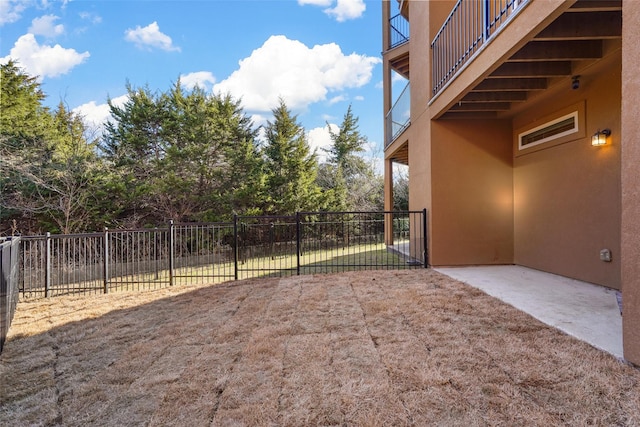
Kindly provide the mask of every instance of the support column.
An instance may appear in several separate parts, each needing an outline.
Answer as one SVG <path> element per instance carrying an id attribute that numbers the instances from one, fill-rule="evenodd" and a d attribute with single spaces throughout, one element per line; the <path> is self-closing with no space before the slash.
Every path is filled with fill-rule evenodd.
<path id="1" fill-rule="evenodd" d="M 393 211 L 393 161 L 389 159 L 385 159 L 384 182 L 384 211 Z M 393 216 L 390 214 L 385 214 L 385 243 L 388 245 L 394 245 L 393 232 Z"/>
<path id="2" fill-rule="evenodd" d="M 622 3 L 623 15 L 622 44 L 622 91 L 621 108 L 622 112 L 621 175 L 622 203 L 621 234 L 621 266 L 623 305 L 623 343 L 625 359 L 640 366 L 640 246 L 637 241 L 640 234 L 640 176 L 637 165 L 640 164 L 640 123 L 637 119 L 640 115 L 640 105 L 637 101 L 640 97 L 640 76 L 637 71 L 640 66 L 640 46 L 637 42 L 640 38 L 640 1 L 626 1 Z"/>
<path id="3" fill-rule="evenodd" d="M 391 109 L 392 101 L 391 70 L 388 59 L 383 53 L 389 50 L 390 42 L 389 22 L 390 16 L 390 1 L 384 0 L 382 3 L 382 36 L 383 58 L 383 111 L 384 125 L 383 142 L 385 149 L 390 141 L 391 129 L 387 119 L 387 115 Z M 384 211 L 393 211 L 393 161 L 385 158 L 384 163 Z M 393 245 L 393 218 L 391 214 L 385 214 L 384 232 L 386 245 Z"/>

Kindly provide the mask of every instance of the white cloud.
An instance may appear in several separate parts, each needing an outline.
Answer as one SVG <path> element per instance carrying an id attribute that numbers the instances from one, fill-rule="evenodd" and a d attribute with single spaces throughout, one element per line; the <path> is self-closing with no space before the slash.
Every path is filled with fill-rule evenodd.
<path id="1" fill-rule="evenodd" d="M 138 26 L 134 29 L 127 29 L 125 32 L 125 40 L 132 42 L 140 49 L 149 49 L 156 48 L 167 51 L 180 51 L 179 47 L 173 45 L 171 37 L 161 32 L 158 25 L 155 21 L 145 27 Z"/>
<path id="2" fill-rule="evenodd" d="M 333 105 L 337 103 L 345 101 L 347 98 L 343 95 L 339 95 L 334 97 L 329 100 L 329 105 Z"/>
<path id="3" fill-rule="evenodd" d="M 408 81 L 404 76 L 394 71 L 391 73 L 391 77 L 392 83 L 403 82 L 406 84 Z"/>
<path id="4" fill-rule="evenodd" d="M 22 12 L 32 3 L 30 0 L 0 0 L 0 26 L 8 23 L 12 23 L 18 21 L 21 17 Z"/>
<path id="5" fill-rule="evenodd" d="M 362 16 L 362 15 L 366 9 L 366 4 L 365 6 L 364 0 L 337 0 L 336 6 L 332 8 L 325 9 L 324 12 L 330 16 L 335 17 L 336 21 L 343 22 L 352 19 L 356 19 Z"/>
<path id="6" fill-rule="evenodd" d="M 333 2 L 333 0 L 298 0 L 298 4 L 302 6 L 307 5 L 311 5 L 325 7 L 330 6 Z"/>
<path id="7" fill-rule="evenodd" d="M 354 100 L 359 101 L 364 101 L 365 97 L 364 99 L 364 96 L 360 95 L 358 95 L 354 97 Z"/>
<path id="8" fill-rule="evenodd" d="M 255 128 L 256 127 L 262 126 L 263 127 L 267 125 L 268 123 L 269 118 L 261 114 L 252 114 L 251 113 L 250 118 Z"/>
<path id="9" fill-rule="evenodd" d="M 5 63 L 12 59 L 17 61 L 30 75 L 37 76 L 41 79 L 45 77 L 54 77 L 68 73 L 71 69 L 85 61 L 90 56 L 89 52 L 79 53 L 71 48 L 64 48 L 57 44 L 54 46 L 38 44 L 33 34 L 28 33 L 20 37 L 16 42 L 9 55 L 0 59 L 0 63 Z"/>
<path id="10" fill-rule="evenodd" d="M 256 141 L 260 144 L 266 144 L 267 142 L 266 127 L 268 123 L 268 118 L 262 115 L 258 114 L 254 114 L 250 116 L 253 125 L 253 129 L 257 129 L 258 133 L 256 137 Z"/>
<path id="11" fill-rule="evenodd" d="M 324 150 L 328 149 L 332 146 L 332 142 L 328 127 L 324 126 L 311 129 L 307 134 L 307 139 L 312 152 L 316 151 L 319 163 L 325 163 L 327 159 L 327 154 Z M 334 133 L 338 133 L 339 129 L 338 125 L 334 124 L 329 124 L 329 126 Z"/>
<path id="12" fill-rule="evenodd" d="M 93 24 L 97 24 L 102 22 L 102 18 L 101 16 L 91 12 L 79 12 L 79 17 L 84 20 L 86 20 L 92 23 Z"/>
<path id="13" fill-rule="evenodd" d="M 101 104 L 97 104 L 94 100 L 74 108 L 72 111 L 82 117 L 86 126 L 92 129 L 101 131 L 105 123 L 112 118 L 108 103 Z M 127 94 L 111 99 L 112 104 L 118 107 L 122 107 L 127 102 L 129 98 Z"/>
<path id="14" fill-rule="evenodd" d="M 318 158 L 319 163 L 326 163 L 328 154 L 325 150 L 330 149 L 333 143 L 329 131 L 329 127 L 333 133 L 339 133 L 339 125 L 330 122 L 328 126 L 314 128 L 307 132 L 307 139 L 312 152 L 315 150 Z M 379 144 L 374 142 L 369 141 L 363 146 L 364 152 L 357 154 L 371 165 L 378 174 L 382 176 L 384 169 L 384 161 L 380 151 Z"/>
<path id="15" fill-rule="evenodd" d="M 205 71 L 198 72 L 194 72 L 183 75 L 180 76 L 180 81 L 183 86 L 188 89 L 192 89 L 198 86 L 202 89 L 208 90 L 210 86 L 216 82 L 215 76 L 211 72 Z"/>
<path id="16" fill-rule="evenodd" d="M 78 15 L 82 20 L 91 22 L 93 24 L 98 24 L 102 22 L 102 16 L 96 14 L 92 12 L 80 12 Z"/>
<path id="17" fill-rule="evenodd" d="M 368 83 L 372 76 L 373 67 L 380 62 L 379 58 L 355 54 L 345 55 L 336 43 L 315 46 L 311 49 L 298 41 L 288 39 L 284 36 L 271 36 L 261 47 L 253 51 L 251 55 L 239 62 L 239 69 L 235 71 L 226 79 L 215 85 L 213 91 L 219 93 L 230 93 L 236 98 L 242 98 L 242 104 L 247 110 L 267 112 L 277 106 L 279 97 L 283 98 L 290 109 L 297 110 L 306 108 L 309 104 L 325 100 L 328 93 L 362 86 Z"/>
<path id="18" fill-rule="evenodd" d="M 37 35 L 41 35 L 47 37 L 52 38 L 64 33 L 64 25 L 60 24 L 54 24 L 60 17 L 53 15 L 45 15 L 38 18 L 34 18 L 31 25 L 28 30 L 28 32 Z"/>
<path id="19" fill-rule="evenodd" d="M 343 22 L 352 19 L 356 19 L 362 16 L 366 9 L 365 0 L 298 0 L 298 4 L 302 6 L 306 5 L 310 5 L 322 7 L 325 7 L 324 13 L 334 18 L 339 22 Z M 334 1 L 335 1 L 335 7 L 329 7 L 334 5 Z"/>

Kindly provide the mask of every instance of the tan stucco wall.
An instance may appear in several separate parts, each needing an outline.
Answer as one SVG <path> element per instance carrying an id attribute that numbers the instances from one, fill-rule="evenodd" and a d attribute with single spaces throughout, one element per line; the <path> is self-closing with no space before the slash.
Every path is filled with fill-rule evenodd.
<path id="1" fill-rule="evenodd" d="M 431 209 L 431 146 L 429 137 L 431 125 L 426 113 L 430 90 L 430 59 L 428 55 L 430 48 L 430 29 L 419 25 L 411 25 L 410 30 L 411 98 L 411 126 L 406 130 L 409 143 L 409 202 L 411 210 Z M 430 15 L 429 2 L 409 2 L 411 22 L 428 23 Z M 432 231 L 433 227 L 429 216 L 428 229 Z"/>
<path id="2" fill-rule="evenodd" d="M 457 95 L 472 88 L 481 76 L 518 48 L 517 41 L 526 33 L 533 34 L 571 5 L 571 1 L 554 0 L 530 2 L 517 26 L 512 26 L 488 48 L 481 60 L 476 61 L 435 100 L 430 99 L 429 44 L 454 1 L 409 2 L 412 23 L 429 23 L 429 27 L 411 25 L 412 124 L 407 133 L 410 150 L 410 209 L 429 208 L 430 252 L 432 265 L 515 263 L 616 288 L 622 287 L 624 309 L 623 324 L 625 359 L 640 365 L 640 165 L 640 26 L 623 24 L 622 60 L 604 61 L 605 69 L 589 68 L 589 64 L 579 64 L 576 74 L 583 75 L 580 91 L 558 88 L 537 95 L 523 107 L 514 106 L 517 116 L 492 123 L 431 120 L 445 111 Z M 513 148 L 514 130 L 576 103 L 584 105 L 584 137 L 552 147 L 543 147 L 534 154 L 519 157 Z M 610 145 L 598 148 L 590 146 L 590 136 L 596 128 L 611 127 Z M 640 1 L 624 1 L 623 23 L 640 23 Z M 599 261 L 599 251 L 604 248 L 613 250 L 613 263 Z M 507 195 L 500 206 L 498 194 L 507 194 L 510 185 L 513 198 Z M 493 135 L 493 139 L 477 137 L 484 134 Z M 508 209 L 512 209 L 510 230 Z"/>
<path id="3" fill-rule="evenodd" d="M 623 334 L 624 356 L 630 362 L 640 365 L 640 76 L 638 72 L 640 68 L 640 25 L 623 25 L 622 103 L 622 209 L 622 282 L 623 304 Z M 640 23 L 640 1 L 623 1 L 623 23 Z"/>
<path id="4" fill-rule="evenodd" d="M 429 12 L 429 42 L 431 42 L 435 37 L 457 2 L 457 0 L 432 0 L 428 2 L 421 1 L 409 2 L 414 4 L 410 5 L 414 8 L 428 8 Z M 413 14 L 411 19 L 413 22 Z M 421 22 L 428 22 L 426 21 L 418 21 Z"/>
<path id="5" fill-rule="evenodd" d="M 547 144 L 539 146 L 540 150 L 514 158 L 515 213 L 514 217 L 515 237 L 515 263 L 526 266 L 618 289 L 620 288 L 620 164 L 621 138 L 620 111 L 620 54 L 614 54 L 605 69 L 581 77 L 580 89 L 572 90 L 569 81 L 549 99 L 543 99 L 514 119 L 514 129 L 539 124 L 540 119 L 544 120 L 564 114 L 569 106 L 584 106 L 584 114 L 580 119 L 583 137 L 558 145 Z M 612 132 L 608 146 L 592 147 L 590 137 L 597 129 L 610 128 Z M 610 249 L 613 255 L 613 262 L 600 261 L 601 249 Z M 514 153 L 517 157 L 521 152 L 514 146 Z"/>
<path id="6" fill-rule="evenodd" d="M 432 265 L 499 264 L 513 264 L 513 196 L 511 126 L 510 121 L 473 121 L 442 120 L 432 122 L 432 206 L 431 211 Z"/>
<path id="7" fill-rule="evenodd" d="M 482 122 L 432 121 L 428 105 L 431 98 L 430 63 L 430 43 L 454 5 L 454 0 L 409 3 L 411 22 L 429 22 L 429 29 L 419 25 L 411 26 L 411 125 L 408 131 L 409 149 L 410 209 L 429 209 L 429 244 L 431 265 L 494 264 L 508 264 L 513 262 L 513 238 L 511 121 Z"/>
<path id="8" fill-rule="evenodd" d="M 431 127 L 428 120 L 419 120 L 415 123 L 412 123 L 408 130 L 409 134 L 409 182 L 409 206 L 410 210 L 419 210 L 426 209 L 430 211 L 432 207 L 431 198 L 431 144 L 428 137 Z M 433 225 L 429 217 L 428 229 L 433 231 Z"/>

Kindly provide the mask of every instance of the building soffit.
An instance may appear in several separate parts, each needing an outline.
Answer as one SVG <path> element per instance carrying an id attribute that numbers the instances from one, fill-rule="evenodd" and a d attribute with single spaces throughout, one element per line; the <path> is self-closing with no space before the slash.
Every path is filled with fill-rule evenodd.
<path id="1" fill-rule="evenodd" d="M 559 81 L 570 81 L 577 72 L 602 59 L 605 55 L 608 47 L 621 39 L 622 29 L 622 0 L 578 0 L 566 10 L 528 40 L 514 53 L 498 64 L 494 63 L 486 73 L 458 95 L 443 109 L 433 112 L 432 118 L 479 119 L 503 118 L 513 115 L 529 99 L 539 92 L 544 91 Z M 453 89 L 445 88 L 442 92 Z M 465 72 L 464 69 L 457 78 Z"/>
<path id="2" fill-rule="evenodd" d="M 409 162 L 409 137 L 408 135 L 410 126 L 409 126 L 398 135 L 396 137 L 391 144 L 386 147 L 384 153 L 386 160 L 390 160 L 397 163 L 403 164 L 408 166 Z"/>

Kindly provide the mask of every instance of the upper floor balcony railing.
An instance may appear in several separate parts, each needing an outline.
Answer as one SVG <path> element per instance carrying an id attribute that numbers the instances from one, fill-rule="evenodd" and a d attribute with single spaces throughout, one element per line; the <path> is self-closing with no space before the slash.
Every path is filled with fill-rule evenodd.
<path id="1" fill-rule="evenodd" d="M 507 23 L 510 17 L 525 4 L 530 0 L 458 0 L 450 14 L 447 18 L 431 44 L 432 56 L 432 86 L 433 96 L 439 93 L 446 85 L 474 55 L 477 51 L 493 37 L 499 28 Z"/>
<path id="2" fill-rule="evenodd" d="M 389 48 L 393 48 L 402 44 L 409 41 L 409 22 L 400 14 L 398 14 L 393 17 L 389 19 L 389 26 L 390 44 Z"/>
<path id="3" fill-rule="evenodd" d="M 386 116 L 386 124 L 385 147 L 391 144 L 410 124 L 410 83 L 407 84 L 394 104 Z"/>

